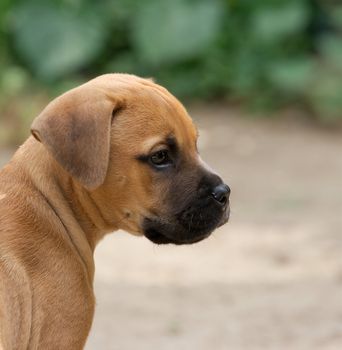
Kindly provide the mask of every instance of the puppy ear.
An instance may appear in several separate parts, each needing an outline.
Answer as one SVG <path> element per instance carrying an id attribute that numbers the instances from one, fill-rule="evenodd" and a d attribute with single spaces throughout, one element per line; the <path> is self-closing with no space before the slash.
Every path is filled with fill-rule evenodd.
<path id="1" fill-rule="evenodd" d="M 51 154 L 60 164 L 60 165 L 89 190 L 94 189 L 101 185 L 104 181 L 107 173 L 109 159 L 110 145 L 110 132 L 112 119 L 114 115 L 124 105 L 120 102 L 111 100 L 103 91 L 95 88 L 82 86 L 64 94 L 51 102 L 34 121 L 31 128 L 32 135 L 46 147 Z"/>

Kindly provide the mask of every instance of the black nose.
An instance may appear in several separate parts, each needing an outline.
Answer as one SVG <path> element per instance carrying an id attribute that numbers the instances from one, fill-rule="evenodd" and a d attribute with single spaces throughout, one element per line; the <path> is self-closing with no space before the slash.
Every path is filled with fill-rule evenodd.
<path id="1" fill-rule="evenodd" d="M 212 193 L 213 198 L 219 203 L 223 206 L 227 204 L 229 197 L 231 191 L 228 185 L 224 184 L 222 184 L 215 187 Z"/>

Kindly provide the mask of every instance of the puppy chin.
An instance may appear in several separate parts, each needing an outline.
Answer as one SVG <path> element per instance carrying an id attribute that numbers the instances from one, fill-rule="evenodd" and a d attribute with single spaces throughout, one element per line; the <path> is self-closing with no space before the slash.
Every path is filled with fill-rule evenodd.
<path id="1" fill-rule="evenodd" d="M 172 219 L 164 220 L 158 217 L 144 219 L 142 227 L 144 234 L 151 242 L 158 244 L 172 244 L 181 245 L 197 243 L 209 237 L 214 230 L 228 222 L 230 215 L 230 208 L 229 203 L 224 207 L 214 206 L 209 206 L 205 205 L 204 209 L 195 205 L 188 207 L 179 213 Z"/>
<path id="2" fill-rule="evenodd" d="M 145 237 L 151 241 L 156 244 L 169 244 L 182 245 L 193 244 L 201 241 L 210 236 L 211 234 L 217 226 L 217 224 L 205 227 L 193 229 L 188 230 L 188 229 L 178 223 L 168 223 L 162 222 L 157 219 L 150 219 L 146 218 L 143 225 L 143 229 Z"/>
<path id="3" fill-rule="evenodd" d="M 154 243 L 159 245 L 164 244 L 185 245 L 193 244 L 201 241 L 210 236 L 210 233 L 205 235 L 192 237 L 193 238 L 170 238 L 160 231 L 158 231 L 154 229 L 147 229 L 144 234 L 146 238 L 147 238 Z"/>

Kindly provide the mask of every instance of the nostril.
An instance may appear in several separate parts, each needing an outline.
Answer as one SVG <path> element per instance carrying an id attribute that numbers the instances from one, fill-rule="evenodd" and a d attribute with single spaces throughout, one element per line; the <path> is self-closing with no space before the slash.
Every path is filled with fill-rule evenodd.
<path id="1" fill-rule="evenodd" d="M 225 185 L 226 184 L 222 184 L 220 185 L 215 187 L 212 193 L 213 198 L 223 206 L 227 204 L 231 190 L 230 190 L 229 186 Z"/>

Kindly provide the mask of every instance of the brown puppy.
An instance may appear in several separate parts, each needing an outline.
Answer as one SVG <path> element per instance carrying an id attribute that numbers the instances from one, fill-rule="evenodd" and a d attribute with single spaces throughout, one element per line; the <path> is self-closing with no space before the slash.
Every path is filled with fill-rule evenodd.
<path id="1" fill-rule="evenodd" d="M 120 229 L 139 235 L 144 235 L 155 243 L 189 244 L 202 240 L 229 218 L 229 189 L 216 174 L 212 173 L 201 160 L 196 149 L 197 131 L 182 104 L 165 89 L 148 80 L 125 74 L 109 74 L 97 78 L 61 96 L 50 103 L 32 125 L 32 135 L 21 147 L 10 162 L 0 173 L 0 350 L 41 349 L 82 349 L 90 329 L 94 310 L 93 282 L 94 272 L 93 252 L 96 245 L 105 234 Z"/>

